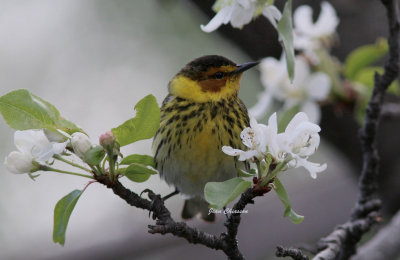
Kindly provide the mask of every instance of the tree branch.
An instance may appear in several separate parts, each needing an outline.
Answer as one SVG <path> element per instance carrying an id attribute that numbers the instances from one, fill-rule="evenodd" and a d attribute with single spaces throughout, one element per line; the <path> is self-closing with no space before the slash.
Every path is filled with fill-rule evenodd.
<path id="1" fill-rule="evenodd" d="M 142 193 L 147 193 L 150 200 L 144 198 L 124 187 L 118 180 L 112 181 L 105 175 L 94 176 L 97 181 L 112 189 L 115 194 L 127 202 L 129 205 L 146 210 L 153 213 L 153 219 L 156 219 L 156 225 L 148 225 L 149 233 L 154 234 L 169 234 L 186 239 L 189 243 L 196 244 L 201 244 L 212 249 L 221 250 L 227 255 L 229 259 L 245 259 L 238 247 L 237 240 L 237 233 L 241 218 L 241 213 L 247 204 L 253 203 L 253 199 L 257 196 L 261 196 L 270 191 L 269 187 L 261 189 L 257 185 L 246 190 L 241 196 L 238 202 L 232 208 L 233 213 L 229 215 L 225 223 L 228 232 L 223 233 L 218 236 L 206 233 L 196 228 L 189 227 L 185 222 L 176 222 L 171 216 L 170 212 L 165 206 L 161 196 L 156 194 L 152 191 L 147 189 Z"/>

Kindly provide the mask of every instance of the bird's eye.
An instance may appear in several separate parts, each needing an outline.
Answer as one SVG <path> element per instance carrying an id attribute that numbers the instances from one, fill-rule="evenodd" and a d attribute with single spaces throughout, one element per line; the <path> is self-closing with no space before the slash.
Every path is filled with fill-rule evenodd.
<path id="1" fill-rule="evenodd" d="M 214 74 L 214 78 L 218 79 L 222 79 L 224 77 L 224 73 L 222 72 L 217 72 Z"/>

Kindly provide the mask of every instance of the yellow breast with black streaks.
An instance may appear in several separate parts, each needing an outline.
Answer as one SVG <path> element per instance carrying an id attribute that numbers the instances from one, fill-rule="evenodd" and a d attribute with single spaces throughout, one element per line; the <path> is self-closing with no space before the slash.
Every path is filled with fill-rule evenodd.
<path id="1" fill-rule="evenodd" d="M 161 111 L 161 124 L 153 142 L 153 150 L 158 169 L 162 177 L 169 183 L 175 185 L 182 193 L 202 197 L 205 184 L 210 181 L 223 181 L 236 176 L 236 169 L 239 163 L 234 158 L 223 153 L 222 146 L 227 145 L 244 149 L 240 136 L 242 129 L 249 125 L 249 121 L 246 108 L 238 98 L 222 99 L 218 102 L 207 102 L 199 103 L 169 95 L 163 103 Z"/>

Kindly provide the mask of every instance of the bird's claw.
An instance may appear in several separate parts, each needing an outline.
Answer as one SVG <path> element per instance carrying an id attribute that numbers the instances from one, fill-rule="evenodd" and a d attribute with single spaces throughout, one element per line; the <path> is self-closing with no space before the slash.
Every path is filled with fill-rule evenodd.
<path id="1" fill-rule="evenodd" d="M 154 209 L 155 201 L 157 198 L 157 197 L 161 199 L 161 197 L 160 196 L 155 194 L 152 190 L 148 189 L 146 189 L 142 191 L 139 196 L 141 197 L 143 193 L 147 193 L 150 200 L 151 200 L 150 203 L 149 214 L 149 218 L 151 217 L 151 213 L 152 213 Z M 155 220 L 156 218 L 153 213 L 152 219 Z"/>
<path id="2" fill-rule="evenodd" d="M 155 195 L 153 191 L 149 189 L 146 189 L 142 191 L 139 195 L 141 198 L 143 193 L 147 193 L 149 198 L 152 199 L 153 196 Z"/>

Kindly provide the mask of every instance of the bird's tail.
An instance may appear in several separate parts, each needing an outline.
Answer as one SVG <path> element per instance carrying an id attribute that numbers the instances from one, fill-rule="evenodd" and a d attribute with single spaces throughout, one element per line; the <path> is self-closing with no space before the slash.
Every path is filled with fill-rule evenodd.
<path id="1" fill-rule="evenodd" d="M 215 214 L 210 212 L 209 211 L 208 203 L 203 199 L 201 198 L 192 198 L 185 200 L 184 207 L 181 215 L 183 219 L 190 219 L 194 217 L 199 213 L 201 214 L 201 218 L 206 221 L 209 222 L 214 222 L 215 220 Z"/>

